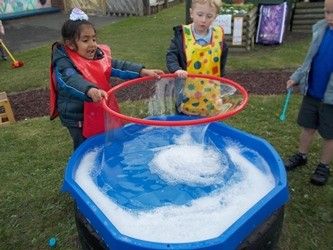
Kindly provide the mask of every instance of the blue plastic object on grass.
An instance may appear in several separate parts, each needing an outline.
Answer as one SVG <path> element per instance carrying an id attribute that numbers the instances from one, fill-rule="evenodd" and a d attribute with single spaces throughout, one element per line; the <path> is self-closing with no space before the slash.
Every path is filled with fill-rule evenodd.
<path id="1" fill-rule="evenodd" d="M 49 239 L 48 244 L 50 248 L 55 248 L 57 244 L 57 240 L 56 237 L 53 237 Z"/>
<path id="2" fill-rule="evenodd" d="M 267 141 L 219 122 L 210 123 L 206 133 L 210 140 L 216 140 L 216 145 L 221 148 L 224 146 L 222 137 L 228 137 L 260 154 L 265 159 L 269 166 L 273 176 L 275 185 L 272 190 L 253 206 L 249 209 L 235 222 L 219 236 L 212 239 L 200 241 L 184 243 L 160 243 L 136 239 L 120 233 L 98 206 L 81 188 L 75 180 L 75 175 L 77 170 L 84 155 L 93 149 L 101 147 L 105 144 L 106 134 L 102 134 L 91 138 L 85 141 L 74 153 L 68 163 L 64 180 L 63 191 L 69 192 L 76 202 L 78 208 L 91 224 L 94 229 L 107 246 L 111 249 L 197 249 L 236 249 L 245 238 L 251 233 L 253 229 L 260 225 L 272 214 L 286 203 L 288 199 L 288 193 L 286 173 L 281 159 L 273 147 Z M 133 124 L 129 124 L 119 129 L 125 131 L 125 135 L 134 135 L 133 131 L 142 130 L 145 126 Z M 122 149 L 122 145 L 118 145 L 116 141 L 113 145 L 113 152 L 116 156 Z M 142 179 L 138 185 L 143 188 L 147 181 Z M 249 161 L 256 163 L 256 159 L 252 159 L 250 152 L 247 157 Z M 131 204 L 124 202 L 123 206 L 133 206 L 139 202 Z M 143 204 L 155 206 L 147 201 L 139 201 Z M 187 201 L 187 196 L 182 196 L 184 200 L 179 200 L 180 203 Z M 100 182 L 107 181 L 106 178 L 101 178 Z M 255 166 L 260 169 L 260 163 Z M 200 196 L 200 191 L 195 194 Z M 137 160 L 142 158 L 137 156 Z M 230 165 L 231 171 L 234 171 Z M 96 162 L 102 161 L 97 159 Z M 136 181 L 140 181 L 139 177 Z"/>

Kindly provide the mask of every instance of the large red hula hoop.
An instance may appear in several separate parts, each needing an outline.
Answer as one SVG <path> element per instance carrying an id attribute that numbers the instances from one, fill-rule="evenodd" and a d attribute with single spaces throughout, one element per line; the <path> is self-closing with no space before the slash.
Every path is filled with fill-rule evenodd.
<path id="1" fill-rule="evenodd" d="M 230 85 L 234 87 L 242 94 L 243 98 L 240 104 L 236 108 L 224 113 L 213 116 L 184 120 L 171 121 L 169 120 L 155 120 L 143 119 L 125 115 L 120 113 L 119 111 L 113 109 L 107 105 L 106 100 L 103 100 L 102 104 L 105 111 L 112 115 L 125 121 L 143 125 L 154 126 L 183 126 L 196 125 L 210 123 L 216 121 L 223 120 L 236 114 L 243 110 L 248 102 L 248 93 L 242 86 L 235 82 L 229 79 L 223 77 L 219 77 L 207 75 L 197 74 L 188 74 L 188 77 L 195 77 L 218 81 L 222 84 L 226 84 Z M 145 81 L 157 79 L 153 77 L 143 77 L 124 82 L 112 88 L 108 92 L 108 96 L 115 96 L 116 92 L 129 86 L 142 84 L 147 82 Z M 159 76 L 162 78 L 177 78 L 176 74 L 164 74 Z"/>

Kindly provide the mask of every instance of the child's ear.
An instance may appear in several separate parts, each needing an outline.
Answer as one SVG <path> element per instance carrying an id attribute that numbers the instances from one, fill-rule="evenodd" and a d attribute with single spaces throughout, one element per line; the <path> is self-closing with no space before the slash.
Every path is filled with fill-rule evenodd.
<path id="1" fill-rule="evenodd" d="M 75 44 L 72 44 L 74 43 L 69 40 L 66 40 L 65 42 L 65 46 L 66 46 L 72 50 L 76 50 L 76 48 Z"/>

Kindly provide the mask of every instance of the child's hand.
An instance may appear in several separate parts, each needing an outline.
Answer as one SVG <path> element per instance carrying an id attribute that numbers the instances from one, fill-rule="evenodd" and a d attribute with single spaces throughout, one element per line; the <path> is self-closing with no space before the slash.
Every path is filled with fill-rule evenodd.
<path id="1" fill-rule="evenodd" d="M 140 76 L 151 76 L 156 78 L 160 78 L 160 76 L 158 76 L 165 73 L 161 70 L 155 69 L 147 69 L 143 68 L 140 73 Z"/>
<path id="2" fill-rule="evenodd" d="M 188 74 L 188 72 L 183 70 L 178 70 L 174 72 L 179 78 L 187 78 Z"/>
<path id="3" fill-rule="evenodd" d="M 294 80 L 289 79 L 286 84 L 286 88 L 288 89 L 293 87 L 296 83 Z"/>
<path id="4" fill-rule="evenodd" d="M 106 100 L 107 98 L 107 93 L 103 90 L 95 88 L 90 88 L 88 92 L 87 91 L 87 95 L 94 101 L 92 102 L 98 102 L 105 98 Z"/>

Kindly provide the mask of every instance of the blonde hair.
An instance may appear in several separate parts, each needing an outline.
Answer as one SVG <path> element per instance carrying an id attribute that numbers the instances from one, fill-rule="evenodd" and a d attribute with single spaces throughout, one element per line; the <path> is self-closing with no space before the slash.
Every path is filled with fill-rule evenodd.
<path id="1" fill-rule="evenodd" d="M 204 4 L 208 3 L 211 7 L 215 7 L 218 14 L 222 6 L 222 0 L 192 0 L 191 6 L 192 10 L 194 8 L 196 4 Z"/>

